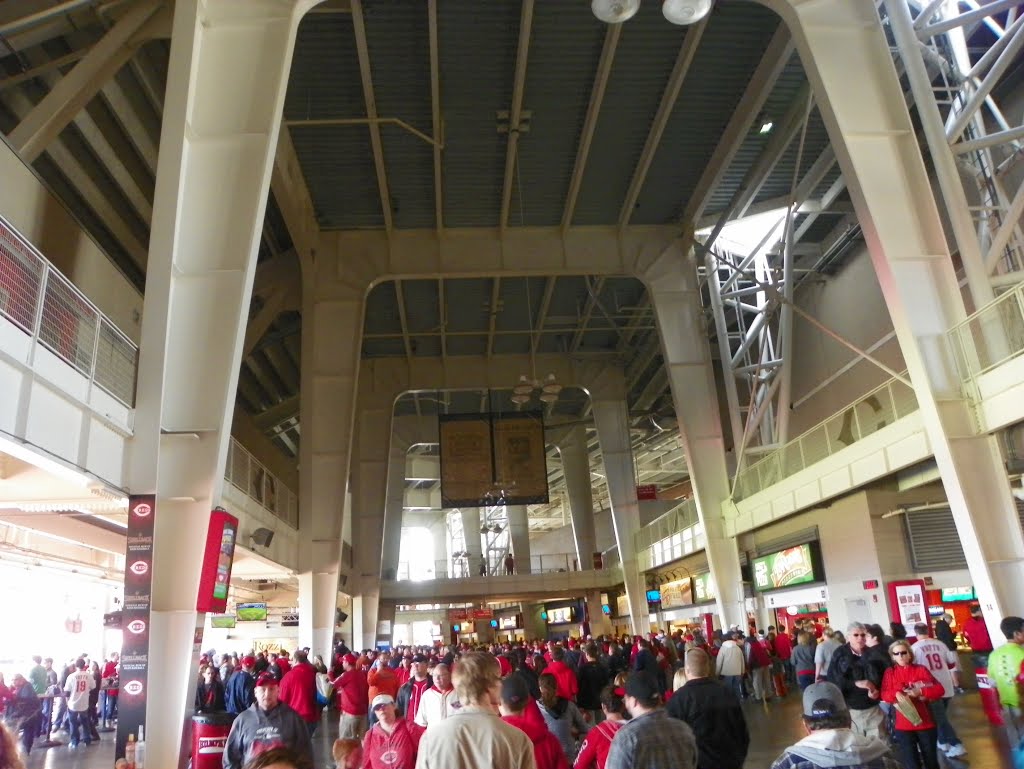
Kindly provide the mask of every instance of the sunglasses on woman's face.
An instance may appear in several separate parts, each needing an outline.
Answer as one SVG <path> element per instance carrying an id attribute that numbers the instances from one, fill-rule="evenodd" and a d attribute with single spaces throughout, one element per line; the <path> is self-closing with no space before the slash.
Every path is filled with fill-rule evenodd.
<path id="1" fill-rule="evenodd" d="M 891 653 L 891 656 L 908 656 L 910 652 L 903 650 L 905 651 L 895 651 Z"/>

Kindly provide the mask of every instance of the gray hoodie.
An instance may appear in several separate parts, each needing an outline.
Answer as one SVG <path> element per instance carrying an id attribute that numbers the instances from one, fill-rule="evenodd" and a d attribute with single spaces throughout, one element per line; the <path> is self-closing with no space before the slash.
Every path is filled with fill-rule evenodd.
<path id="1" fill-rule="evenodd" d="M 772 764 L 772 769 L 824 769 L 828 768 L 857 769 L 899 769 L 903 766 L 893 755 L 887 745 L 877 738 L 869 738 L 847 729 L 828 729 L 814 732 L 787 749 L 780 758 Z"/>

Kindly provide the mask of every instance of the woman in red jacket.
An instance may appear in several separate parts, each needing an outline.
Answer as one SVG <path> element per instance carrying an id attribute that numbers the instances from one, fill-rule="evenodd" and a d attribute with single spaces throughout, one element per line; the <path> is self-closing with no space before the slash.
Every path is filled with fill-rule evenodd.
<path id="1" fill-rule="evenodd" d="M 920 665 L 914 664 L 909 643 L 901 639 L 892 643 L 888 652 L 896 664 L 885 671 L 882 682 L 881 699 L 895 706 L 895 733 L 903 764 L 908 769 L 939 769 L 936 727 L 927 703 L 941 698 L 944 693 L 943 686 L 937 682 L 928 669 Z M 919 716 L 917 724 L 904 716 L 901 708 L 914 708 Z"/>
<path id="2" fill-rule="evenodd" d="M 371 703 L 372 710 L 377 716 L 377 722 L 365 735 L 362 748 L 363 756 L 362 769 L 415 769 L 419 743 L 425 729 L 414 723 L 398 716 L 395 701 L 389 694 L 378 694 Z"/>
<path id="3" fill-rule="evenodd" d="M 618 731 L 626 722 L 629 716 L 624 703 L 625 692 L 621 687 L 606 686 L 601 695 L 602 710 L 605 716 L 603 721 L 588 732 L 583 742 L 574 764 L 574 769 L 604 769 L 613 738 Z"/>

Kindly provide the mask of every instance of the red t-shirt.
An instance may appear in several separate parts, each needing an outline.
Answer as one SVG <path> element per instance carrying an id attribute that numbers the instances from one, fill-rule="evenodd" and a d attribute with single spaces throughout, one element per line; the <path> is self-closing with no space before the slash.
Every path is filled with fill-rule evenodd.
<path id="1" fill-rule="evenodd" d="M 993 645 L 989 635 L 987 626 L 983 619 L 972 617 L 964 624 L 963 633 L 967 639 L 973 651 L 978 652 L 989 652 L 993 650 Z"/>

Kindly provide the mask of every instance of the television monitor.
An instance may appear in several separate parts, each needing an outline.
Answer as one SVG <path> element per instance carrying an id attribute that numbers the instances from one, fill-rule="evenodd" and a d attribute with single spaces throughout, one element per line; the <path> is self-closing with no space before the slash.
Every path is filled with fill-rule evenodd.
<path id="1" fill-rule="evenodd" d="M 489 622 L 491 628 L 498 628 L 498 620 L 492 618 Z"/>
<path id="2" fill-rule="evenodd" d="M 650 603 L 657 603 L 661 601 L 661 595 L 660 591 L 655 589 L 656 590 L 647 590 L 647 601 Z"/>
<path id="3" fill-rule="evenodd" d="M 942 616 L 945 612 L 944 606 L 940 605 L 928 605 L 928 613 L 930 617 L 938 617 Z"/>
<path id="4" fill-rule="evenodd" d="M 212 628 L 231 629 L 236 627 L 236 617 L 233 615 L 221 615 L 217 616 L 212 616 L 210 621 Z"/>
<path id="5" fill-rule="evenodd" d="M 965 586 L 963 587 L 941 588 L 941 600 L 944 602 L 969 601 L 975 599 L 975 592 L 973 586 Z"/>
<path id="6" fill-rule="evenodd" d="M 244 622 L 253 621 L 266 621 L 267 617 L 267 603 L 243 603 L 237 605 L 236 610 L 237 619 Z"/>
<path id="7" fill-rule="evenodd" d="M 602 613 L 606 615 L 610 615 L 611 613 L 611 609 L 609 604 L 603 604 L 602 607 Z"/>

